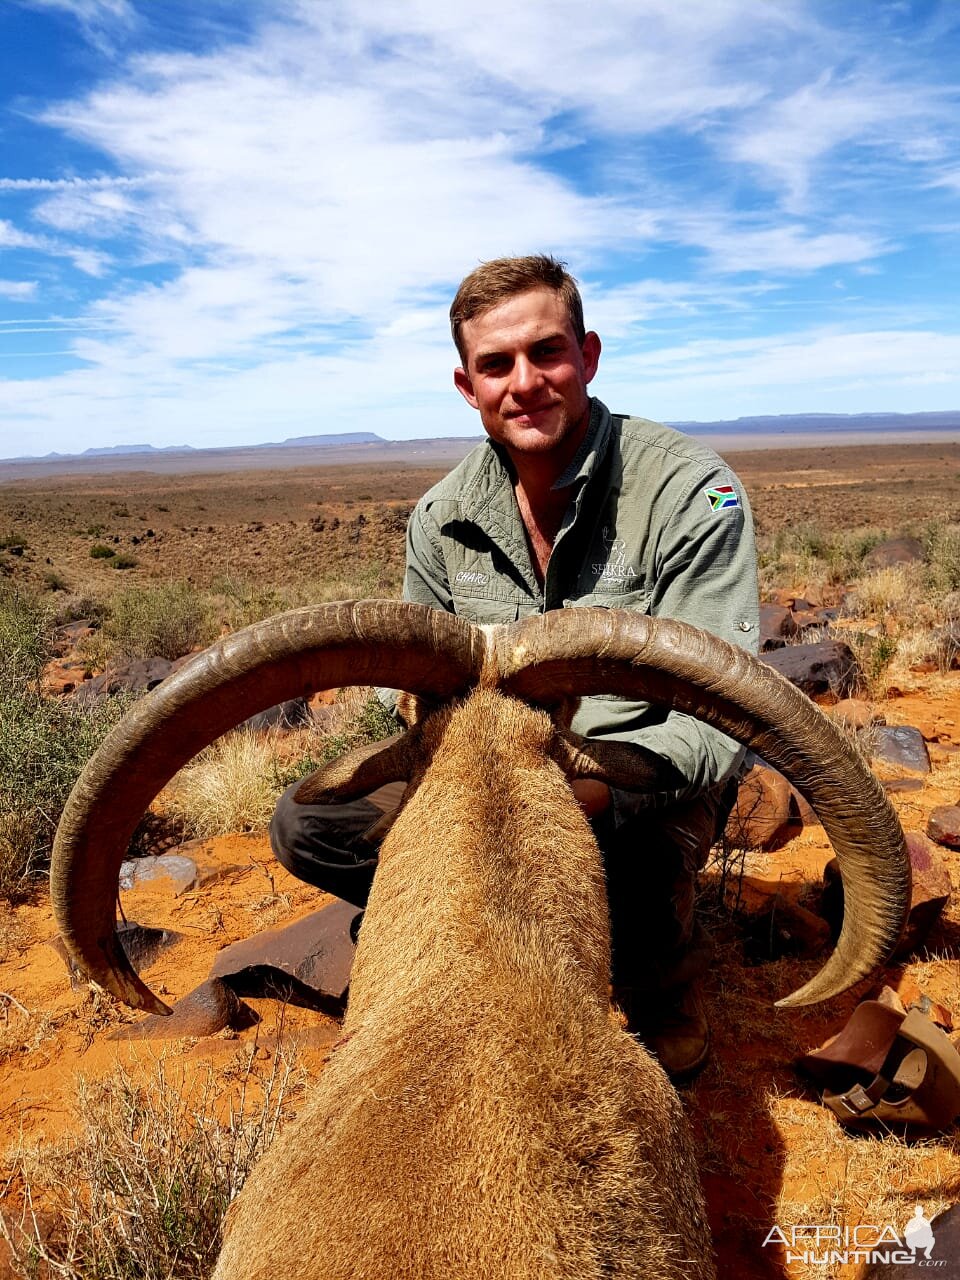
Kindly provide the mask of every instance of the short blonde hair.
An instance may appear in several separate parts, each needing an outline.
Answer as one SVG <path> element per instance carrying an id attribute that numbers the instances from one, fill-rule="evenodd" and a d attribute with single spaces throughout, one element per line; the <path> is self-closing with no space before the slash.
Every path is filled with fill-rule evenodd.
<path id="1" fill-rule="evenodd" d="M 564 303 L 578 344 L 582 345 L 585 335 L 582 301 L 575 278 L 566 270 L 566 264 L 548 255 L 499 258 L 483 263 L 465 277 L 459 287 L 450 309 L 450 320 L 452 336 L 462 362 L 466 367 L 467 357 L 462 334 L 464 324 L 512 297 L 538 287 L 546 287 L 555 291 Z"/>

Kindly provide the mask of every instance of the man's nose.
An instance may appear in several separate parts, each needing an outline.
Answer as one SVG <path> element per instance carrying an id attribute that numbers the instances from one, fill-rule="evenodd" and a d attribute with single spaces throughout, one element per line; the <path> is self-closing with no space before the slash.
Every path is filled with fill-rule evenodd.
<path id="1" fill-rule="evenodd" d="M 541 373 L 536 364 L 524 356 L 519 356 L 515 361 L 512 369 L 511 390 L 516 394 L 524 395 L 537 389 L 541 381 Z"/>

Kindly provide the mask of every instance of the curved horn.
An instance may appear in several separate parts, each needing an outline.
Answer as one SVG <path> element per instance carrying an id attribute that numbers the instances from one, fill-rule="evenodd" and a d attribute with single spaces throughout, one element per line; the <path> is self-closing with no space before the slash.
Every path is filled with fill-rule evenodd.
<path id="1" fill-rule="evenodd" d="M 461 619 L 426 606 L 379 601 L 363 601 L 307 607 L 284 613 L 223 638 L 173 674 L 135 706 L 91 757 L 67 801 L 56 835 L 51 864 L 51 894 L 55 915 L 67 948 L 86 974 L 129 1004 L 154 1012 L 170 1012 L 133 971 L 115 933 L 115 906 L 120 866 L 141 814 L 178 769 L 211 742 L 252 715 L 274 704 L 324 688 L 377 683 L 446 698 L 463 691 L 479 675 L 485 645 L 482 633 Z"/>
<path id="2" fill-rule="evenodd" d="M 871 973 L 890 954 L 903 929 L 910 903 L 911 877 L 903 830 L 879 782 L 861 761 L 841 732 L 810 700 L 773 669 L 741 649 L 684 623 L 617 610 L 571 609 L 536 617 L 504 628 L 494 636 L 495 656 L 504 690 L 534 702 L 554 703 L 574 689 L 579 694 L 615 693 L 666 705 L 709 723 L 749 747 L 782 772 L 812 804 L 837 854 L 845 890 L 844 924 L 836 948 L 820 972 L 797 991 L 776 1003 L 781 1007 L 816 1003 L 836 995 Z"/>

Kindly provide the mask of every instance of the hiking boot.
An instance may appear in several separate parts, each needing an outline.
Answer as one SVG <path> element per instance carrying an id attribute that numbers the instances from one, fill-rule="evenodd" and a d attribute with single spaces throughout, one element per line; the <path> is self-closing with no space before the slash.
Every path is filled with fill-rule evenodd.
<path id="1" fill-rule="evenodd" d="M 614 997 L 626 1016 L 627 1030 L 636 1036 L 657 1059 L 676 1084 L 690 1082 L 706 1064 L 709 1054 L 710 1031 L 701 986 L 696 981 L 678 991 L 675 1000 L 669 1004 L 664 998 L 653 1007 L 631 988 L 617 988 Z"/>

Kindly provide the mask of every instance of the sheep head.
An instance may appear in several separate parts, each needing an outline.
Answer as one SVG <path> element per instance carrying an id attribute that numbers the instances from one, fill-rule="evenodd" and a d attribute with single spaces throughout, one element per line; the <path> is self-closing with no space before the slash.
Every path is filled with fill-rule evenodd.
<path id="1" fill-rule="evenodd" d="M 269 705 L 327 687 L 375 683 L 403 689 L 441 703 L 477 687 L 496 688 L 535 705 L 557 708 L 576 695 L 610 693 L 662 703 L 704 720 L 751 748 L 786 775 L 813 805 L 839 857 L 847 905 L 839 944 L 819 974 L 779 1005 L 814 1003 L 839 993 L 869 974 L 890 953 L 902 930 L 910 902 L 910 869 L 901 827 L 882 789 L 839 731 L 809 700 L 769 667 L 729 643 L 679 622 L 622 611 L 566 609 L 502 627 L 476 628 L 459 618 L 424 606 L 363 600 L 290 611 L 226 637 L 179 670 L 137 705 L 92 757 L 69 798 L 56 837 L 51 870 L 51 895 L 65 944 L 86 974 L 131 1005 L 157 1012 L 169 1011 L 133 971 L 116 937 L 114 911 L 120 864 L 140 815 L 179 768 L 217 737 Z M 670 766 L 649 753 L 581 740 L 560 727 L 554 748 L 568 770 L 626 785 L 633 765 L 633 785 L 667 787 Z M 381 776 L 406 777 L 416 739 L 402 738 L 347 763 L 360 792 Z M 314 780 L 314 789 L 330 786 L 330 777 Z M 352 785 L 344 773 L 336 786 Z"/>

